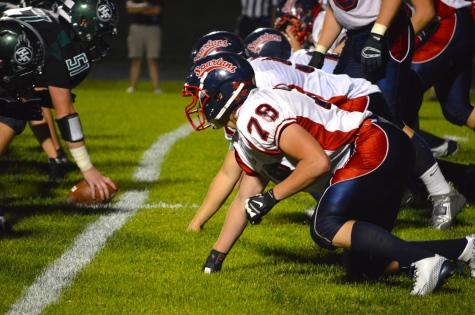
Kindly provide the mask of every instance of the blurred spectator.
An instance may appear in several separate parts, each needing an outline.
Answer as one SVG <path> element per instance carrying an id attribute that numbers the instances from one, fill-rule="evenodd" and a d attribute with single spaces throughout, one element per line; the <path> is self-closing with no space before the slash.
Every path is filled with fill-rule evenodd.
<path id="1" fill-rule="evenodd" d="M 256 29 L 260 27 L 272 27 L 275 16 L 275 10 L 280 0 L 241 0 L 241 15 L 238 17 L 236 33 L 242 38 L 244 38 L 249 34 Z"/>
<path id="2" fill-rule="evenodd" d="M 155 94 L 161 94 L 159 79 L 158 60 L 160 53 L 161 44 L 162 4 L 162 0 L 130 0 L 126 2 L 130 21 L 130 25 L 128 39 L 128 44 L 129 58 L 131 59 L 130 76 L 130 85 L 127 89 L 128 94 L 135 92 L 137 84 L 140 78 L 142 61 L 144 54 L 147 60 L 149 75 L 153 85 Z"/>

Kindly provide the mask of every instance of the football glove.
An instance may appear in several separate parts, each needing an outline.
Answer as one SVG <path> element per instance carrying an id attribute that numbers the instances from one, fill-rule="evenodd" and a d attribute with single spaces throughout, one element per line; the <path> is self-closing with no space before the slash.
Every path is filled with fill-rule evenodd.
<path id="1" fill-rule="evenodd" d="M 0 100 L 0 115 L 20 120 L 42 120 L 41 100 L 37 98 L 34 98 L 23 101 L 13 98 L 2 97 Z"/>
<path id="2" fill-rule="evenodd" d="M 223 253 L 212 249 L 202 269 L 203 272 L 209 274 L 218 272 L 221 270 L 222 264 L 226 256 L 226 253 Z"/>
<path id="3" fill-rule="evenodd" d="M 385 45 L 383 36 L 375 33 L 370 33 L 370 34 L 361 52 L 361 62 L 363 74 L 369 79 L 374 78 L 379 74 L 380 74 L 383 66 L 384 60 L 383 60 L 385 52 Z"/>
<path id="4" fill-rule="evenodd" d="M 246 199 L 245 206 L 246 214 L 248 221 L 252 224 L 259 224 L 261 221 L 263 216 L 269 212 L 278 202 L 275 197 L 272 189 L 263 194 L 259 194 L 250 198 Z"/>
<path id="5" fill-rule="evenodd" d="M 311 55 L 312 56 L 308 64 L 309 65 L 318 69 L 321 69 L 323 66 L 324 62 L 325 54 L 322 53 L 317 51 L 313 51 L 312 50 Z"/>

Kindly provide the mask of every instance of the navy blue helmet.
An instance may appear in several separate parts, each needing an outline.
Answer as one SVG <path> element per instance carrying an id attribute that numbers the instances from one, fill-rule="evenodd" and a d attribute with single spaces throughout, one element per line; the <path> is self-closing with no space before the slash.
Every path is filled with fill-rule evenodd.
<path id="1" fill-rule="evenodd" d="M 203 130 L 211 126 L 214 128 L 219 128 L 225 125 L 231 113 L 244 102 L 248 95 L 250 90 L 255 89 L 254 78 L 254 72 L 248 61 L 236 53 L 226 52 L 222 52 L 209 55 L 198 60 L 193 66 L 187 77 L 183 90 L 182 96 L 191 96 L 192 100 L 189 105 L 185 108 L 185 113 L 188 120 L 193 128 L 198 131 Z"/>
<path id="2" fill-rule="evenodd" d="M 245 55 L 245 48 L 243 40 L 237 35 L 233 33 L 226 31 L 214 31 L 203 36 L 199 39 L 197 43 L 193 46 L 191 56 L 193 64 L 202 58 L 214 53 L 226 51 L 229 52 L 233 52 L 243 56 Z"/>
<path id="3" fill-rule="evenodd" d="M 276 29 L 270 28 L 258 28 L 247 36 L 245 39 L 246 50 L 247 56 L 251 58 L 264 57 L 275 57 L 283 59 L 288 59 L 291 54 L 291 47 L 289 42 L 282 32 Z"/>

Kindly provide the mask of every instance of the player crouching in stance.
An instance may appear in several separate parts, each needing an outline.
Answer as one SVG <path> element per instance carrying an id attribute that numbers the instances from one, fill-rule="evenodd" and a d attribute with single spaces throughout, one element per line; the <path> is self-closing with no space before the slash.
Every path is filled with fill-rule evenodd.
<path id="1" fill-rule="evenodd" d="M 255 88 L 253 69 L 247 61 L 234 53 L 218 53 L 199 60 L 193 67 L 186 84 L 195 88 L 194 100 L 198 105 L 197 118 L 200 124 L 194 124 L 195 129 L 201 130 L 207 127 L 219 128 L 225 126 L 236 128 L 239 139 L 235 141 L 236 159 L 246 173 L 239 188 L 251 197 L 246 200 L 233 201 L 223 228 L 239 235 L 246 224 L 246 218 L 253 224 L 258 223 L 279 201 L 307 188 L 326 175 L 331 174 L 330 184 L 323 194 L 312 218 L 311 229 L 312 238 L 320 246 L 327 249 L 342 248 L 348 250 L 350 261 L 357 261 L 369 270 L 382 266 L 391 266 L 391 270 L 410 270 L 414 281 L 412 295 L 426 295 L 438 288 L 453 274 L 454 266 L 451 260 L 460 260 L 469 264 L 473 274 L 475 270 L 475 236 L 444 241 L 425 241 L 411 242 L 402 240 L 390 233 L 396 219 L 402 194 L 409 177 L 414 158 L 414 153 L 408 137 L 398 128 L 368 111 L 352 112 L 341 109 L 332 104 L 310 96 L 302 89 L 291 89 L 285 86 L 278 88 Z M 296 167 L 293 172 L 269 191 L 261 194 L 267 182 L 263 177 L 262 163 L 279 163 L 285 158 Z M 204 268 L 205 273 L 219 271 L 227 253 L 215 244 Z M 334 166 L 330 160 L 335 154 L 344 158 Z"/>
<path id="2" fill-rule="evenodd" d="M 4 11 L 4 18 L 14 18 L 24 22 L 36 29 L 43 39 L 45 46 L 45 61 L 41 75 L 37 77 L 36 87 L 47 88 L 55 111 L 58 126 L 62 137 L 67 143 L 70 153 L 94 193 L 98 191 L 102 200 L 109 199 L 110 195 L 109 187 L 116 189 L 115 185 L 109 178 L 104 176 L 92 163 L 85 145 L 85 140 L 80 118 L 74 107 L 71 90 L 82 82 L 87 76 L 91 67 L 91 63 L 104 57 L 108 51 L 108 46 L 103 37 L 115 34 L 117 23 L 117 9 L 113 0 L 66 0 L 54 11 L 29 7 Z"/>

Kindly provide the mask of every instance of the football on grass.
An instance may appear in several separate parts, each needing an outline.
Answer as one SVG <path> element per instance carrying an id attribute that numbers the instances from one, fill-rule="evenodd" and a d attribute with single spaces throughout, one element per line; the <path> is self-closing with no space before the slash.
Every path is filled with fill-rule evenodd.
<path id="1" fill-rule="evenodd" d="M 118 191 L 112 187 L 108 185 L 109 194 L 109 198 L 105 199 L 102 199 L 100 194 L 97 188 L 96 189 L 95 197 L 93 199 L 93 195 L 91 187 L 90 187 L 85 179 L 80 182 L 72 187 L 68 195 L 67 202 L 71 204 L 84 205 L 90 205 L 106 203 L 110 201 Z"/>

